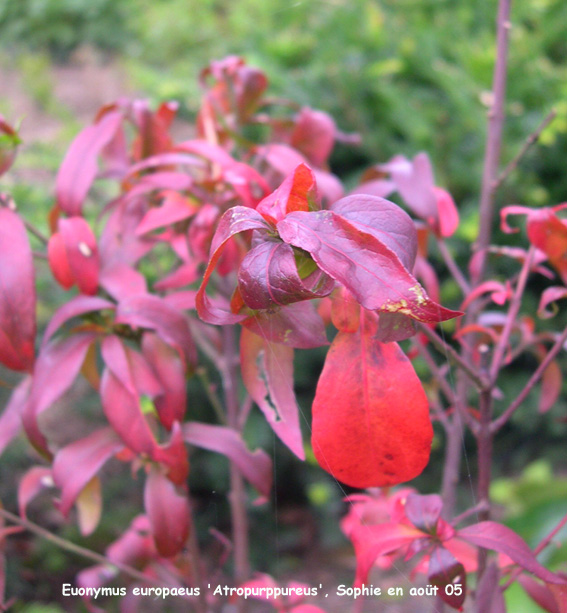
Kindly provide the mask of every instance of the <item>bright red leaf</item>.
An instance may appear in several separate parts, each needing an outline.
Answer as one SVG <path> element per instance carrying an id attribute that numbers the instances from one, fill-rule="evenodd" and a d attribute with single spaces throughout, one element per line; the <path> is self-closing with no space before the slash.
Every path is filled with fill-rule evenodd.
<path id="1" fill-rule="evenodd" d="M 337 479 L 351 486 L 361 488 L 392 485 L 408 481 L 420 474 L 428 462 L 433 434 L 429 413 L 428 401 L 422 386 L 408 359 L 395 343 L 384 344 L 374 340 L 369 330 L 360 330 L 355 333 L 339 332 L 329 351 L 319 380 L 313 405 L 312 444 L 314 453 L 320 465 Z"/>

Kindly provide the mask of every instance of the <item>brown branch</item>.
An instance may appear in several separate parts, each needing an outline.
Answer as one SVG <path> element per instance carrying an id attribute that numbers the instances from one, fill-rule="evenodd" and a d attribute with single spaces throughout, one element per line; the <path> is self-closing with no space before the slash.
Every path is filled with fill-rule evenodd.
<path id="1" fill-rule="evenodd" d="M 536 129 L 526 139 L 521 149 L 500 174 L 492 186 L 493 192 L 497 191 L 508 177 L 518 165 L 518 164 L 530 148 L 532 146 L 536 143 L 544 129 L 555 119 L 557 112 L 553 108 Z"/>

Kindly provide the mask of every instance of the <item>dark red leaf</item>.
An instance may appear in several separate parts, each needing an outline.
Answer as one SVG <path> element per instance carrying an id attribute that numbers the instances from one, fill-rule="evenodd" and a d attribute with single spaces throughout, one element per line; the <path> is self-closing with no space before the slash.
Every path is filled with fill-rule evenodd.
<path id="1" fill-rule="evenodd" d="M 257 311 L 253 315 L 248 317 L 241 322 L 242 325 L 261 337 L 273 343 L 278 343 L 297 348 L 312 348 L 328 344 L 324 324 L 312 302 L 300 302 L 287 305 L 283 307 Z"/>
<path id="2" fill-rule="evenodd" d="M 154 330 L 163 341 L 176 349 L 185 362 L 186 367 L 194 365 L 197 361 L 195 345 L 191 335 L 187 318 L 173 306 L 166 301 L 156 296 L 150 295 L 139 295 L 135 296 L 129 296 L 120 302 L 117 309 L 115 322 L 127 324 L 133 327 L 144 328 Z"/>
<path id="3" fill-rule="evenodd" d="M 331 277 L 343 284 L 356 298 L 361 305 L 371 311 L 379 310 L 391 313 L 399 313 L 427 323 L 443 321 L 460 315 L 433 302 L 413 276 L 405 267 L 399 257 L 390 247 L 370 233 L 364 231 L 333 211 L 306 212 L 291 213 L 278 223 L 277 230 L 284 241 L 309 252 L 319 267 Z"/>
<path id="4" fill-rule="evenodd" d="M 439 588 L 438 595 L 441 599 L 452 607 L 460 610 L 464 602 L 466 595 L 466 576 L 464 567 L 450 552 L 443 547 L 438 546 L 433 549 L 429 559 L 428 576 L 429 583 Z M 448 589 L 447 586 L 453 587 Z"/>
<path id="5" fill-rule="evenodd" d="M 319 379 L 313 405 L 312 444 L 314 453 L 320 465 L 337 479 L 351 486 L 360 488 L 395 485 L 412 479 L 421 473 L 428 462 L 433 433 L 429 415 L 428 401 L 422 386 L 408 359 L 395 343 L 383 344 L 373 340 L 368 329 L 353 333 L 339 332 L 327 355 L 322 373 Z"/>
<path id="6" fill-rule="evenodd" d="M 81 368 L 88 350 L 97 337 L 95 333 L 79 333 L 68 338 L 52 340 L 42 347 L 35 365 L 33 381 L 30 392 L 29 401 L 23 413 L 23 425 L 30 441 L 38 450 L 49 456 L 47 443 L 39 427 L 37 420 L 39 415 L 63 395 L 72 385 Z"/>
<path id="7" fill-rule="evenodd" d="M 553 593 L 545 583 L 544 584 L 540 583 L 528 575 L 523 574 L 518 577 L 517 581 L 523 588 L 533 601 L 549 613 L 561 613 Z"/>
<path id="8" fill-rule="evenodd" d="M 264 496 L 269 496 L 272 483 L 272 463 L 270 457 L 262 450 L 249 451 L 239 433 L 232 429 L 227 427 L 190 422 L 182 426 L 184 438 L 189 444 L 225 455 L 236 465 L 246 479 Z"/>
<path id="9" fill-rule="evenodd" d="M 236 315 L 214 304 L 205 292 L 209 279 L 217 264 L 226 243 L 231 237 L 241 232 L 254 229 L 270 231 L 270 226 L 256 210 L 241 206 L 237 206 L 227 210 L 220 220 L 211 245 L 210 260 L 203 276 L 202 282 L 197 294 L 196 303 L 198 314 L 205 322 L 220 325 L 240 322 L 244 319 L 245 315 Z"/>
<path id="10" fill-rule="evenodd" d="M 184 547 L 189 534 L 190 526 L 190 513 L 188 496 L 184 490 L 175 486 L 163 473 L 158 467 L 152 466 L 147 477 L 144 493 L 144 505 L 148 514 L 154 539 L 158 552 L 165 557 L 171 557 L 181 552 Z"/>
<path id="11" fill-rule="evenodd" d="M 302 278 L 299 273 L 296 259 L 293 248 L 289 245 L 280 242 L 266 241 L 258 244 L 247 254 L 241 264 L 238 275 L 239 287 L 241 296 L 246 305 L 252 309 L 266 309 L 328 295 L 334 287 L 334 281 L 314 265 L 313 261 L 308 259 L 307 266 L 312 265 L 316 269 Z"/>
<path id="12" fill-rule="evenodd" d="M 81 215 L 82 206 L 88 192 L 97 174 L 97 158 L 107 144 L 111 141 L 122 122 L 123 116 L 120 111 L 111 111 L 102 116 L 95 124 L 87 127 L 77 136 L 69 148 L 57 175 L 56 182 L 56 197 L 58 206 L 69 216 Z"/>
<path id="13" fill-rule="evenodd" d="M 16 213 L 7 208 L 0 208 L 0 363 L 13 370 L 30 372 L 33 368 L 35 352 L 36 316 L 35 317 L 36 301 L 35 280 L 31 249 L 28 240 L 25 226 Z"/>
<path id="14" fill-rule="evenodd" d="M 244 384 L 252 398 L 262 411 L 273 430 L 288 447 L 294 453 L 301 459 L 305 459 L 299 417 L 299 411 L 293 387 L 293 361 L 294 353 L 293 349 L 281 344 L 274 344 L 243 328 L 241 333 L 240 348 L 241 371 Z"/>
<path id="15" fill-rule="evenodd" d="M 506 555 L 522 568 L 532 573 L 548 583 L 561 584 L 565 583 L 565 579 L 553 573 L 541 565 L 537 560 L 534 554 L 524 540 L 516 533 L 506 526 L 492 521 L 484 521 L 459 530 L 457 537 L 479 547 L 499 552 Z"/>
<path id="16" fill-rule="evenodd" d="M 86 437 L 75 441 L 59 450 L 56 454 L 53 465 L 53 479 L 56 486 L 61 489 L 62 495 L 59 510 L 66 517 L 80 493 L 110 457 L 119 452 L 125 445 L 111 428 L 103 428 L 92 433 Z"/>
<path id="17" fill-rule="evenodd" d="M 27 402 L 32 380 L 30 376 L 26 376 L 13 391 L 0 417 L 0 455 L 6 447 L 19 433 L 22 427 L 22 415 Z"/>

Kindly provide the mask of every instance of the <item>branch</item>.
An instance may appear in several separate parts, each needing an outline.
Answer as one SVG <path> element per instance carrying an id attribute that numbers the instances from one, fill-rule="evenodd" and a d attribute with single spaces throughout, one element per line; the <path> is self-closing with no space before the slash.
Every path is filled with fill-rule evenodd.
<path id="1" fill-rule="evenodd" d="M 491 425 L 491 430 L 494 434 L 505 425 L 511 416 L 521 405 L 532 389 L 540 380 L 546 369 L 559 352 L 567 340 L 567 326 L 562 334 L 558 337 L 554 344 L 524 387 L 513 402 L 509 406 Z"/>
<path id="2" fill-rule="evenodd" d="M 471 289 L 468 281 L 455 261 L 444 240 L 440 238 L 437 242 L 438 247 L 448 269 L 459 286 L 465 298 L 470 293 Z"/>
<path id="3" fill-rule="evenodd" d="M 26 519 L 24 519 L 0 507 L 0 515 L 6 520 L 12 523 L 20 526 L 42 538 L 51 542 L 60 548 L 75 554 L 99 564 L 113 567 L 125 574 L 139 581 L 156 585 L 160 585 L 158 581 L 127 565 L 117 561 L 113 561 L 103 555 L 97 553 L 75 544 L 52 533 L 46 529 Z"/>
<path id="4" fill-rule="evenodd" d="M 487 389 L 489 385 L 489 381 L 479 373 L 474 367 L 470 365 L 447 343 L 433 330 L 426 325 L 421 323 L 417 325 L 419 329 L 446 358 L 456 366 L 465 372 L 472 382 L 481 390 Z"/>
<path id="5" fill-rule="evenodd" d="M 479 254 L 479 265 L 473 276 L 473 287 L 483 279 L 486 262 L 486 249 L 490 243 L 492 230 L 494 195 L 495 191 L 494 187 L 498 169 L 501 147 L 504 118 L 504 107 L 507 72 L 508 36 L 511 25 L 509 21 L 511 0 L 499 0 L 497 23 L 497 53 L 493 81 L 493 102 L 490 108 L 487 139 L 485 153 L 480 205 L 480 227 L 475 249 Z"/>
<path id="6" fill-rule="evenodd" d="M 514 157 L 506 167 L 500 174 L 493 184 L 492 188 L 493 192 L 496 192 L 508 177 L 528 151 L 530 147 L 536 143 L 544 129 L 553 121 L 557 114 L 556 110 L 553 108 L 536 129 L 527 138 L 518 154 Z"/>

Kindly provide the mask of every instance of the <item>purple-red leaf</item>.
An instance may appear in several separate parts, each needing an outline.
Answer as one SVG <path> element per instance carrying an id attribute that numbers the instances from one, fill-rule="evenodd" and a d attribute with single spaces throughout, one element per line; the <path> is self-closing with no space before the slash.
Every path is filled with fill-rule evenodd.
<path id="1" fill-rule="evenodd" d="M 343 284 L 356 298 L 360 304 L 369 310 L 379 310 L 391 313 L 399 313 L 427 323 L 443 321 L 460 315 L 433 302 L 413 276 L 405 267 L 397 253 L 372 233 L 364 231 L 334 211 L 307 212 L 291 213 L 278 223 L 277 230 L 284 241 L 309 252 L 319 267 L 331 277 Z"/>
<path id="2" fill-rule="evenodd" d="M 419 529 L 429 534 L 434 535 L 436 531 L 437 523 L 440 517 L 443 505 L 443 502 L 440 496 L 434 494 L 430 495 L 422 495 L 410 493 L 407 497 L 404 508 L 407 518 Z"/>
<path id="3" fill-rule="evenodd" d="M 26 518 L 26 512 L 28 504 L 43 490 L 54 486 L 51 469 L 43 466 L 34 466 L 26 472 L 20 480 L 18 487 L 18 509 L 21 517 Z"/>
<path id="4" fill-rule="evenodd" d="M 168 479 L 158 467 L 152 466 L 147 477 L 144 493 L 144 505 L 149 518 L 154 539 L 158 552 L 165 557 L 171 557 L 181 552 L 189 535 L 190 525 L 190 513 L 188 495 L 183 489 L 176 486 Z"/>
<path id="5" fill-rule="evenodd" d="M 100 286 L 113 298 L 119 302 L 131 296 L 139 295 L 147 293 L 147 286 L 145 277 L 139 272 L 130 266 L 122 262 L 116 262 L 109 266 L 105 267 L 100 274 Z"/>
<path id="6" fill-rule="evenodd" d="M 529 575 L 523 574 L 518 577 L 517 581 L 523 588 L 533 601 L 546 611 L 549 613 L 562 613 L 559 608 L 553 593 L 547 585 L 539 583 Z"/>
<path id="7" fill-rule="evenodd" d="M 190 217 L 196 213 L 198 209 L 188 198 L 183 196 L 177 192 L 171 191 L 166 194 L 160 207 L 150 209 L 143 218 L 137 230 L 137 234 L 141 235 L 161 227 L 167 226 Z"/>
<path id="8" fill-rule="evenodd" d="M 506 606 L 503 594 L 499 584 L 500 572 L 496 564 L 490 563 L 484 572 L 475 590 L 475 602 L 476 608 L 475 613 L 506 613 Z"/>
<path id="9" fill-rule="evenodd" d="M 63 515 L 67 516 L 79 494 L 111 456 L 119 452 L 124 446 L 118 435 L 110 428 L 104 428 L 96 431 L 84 438 L 77 440 L 61 449 L 56 453 L 53 465 L 53 479 L 56 486 L 61 489 L 62 495 L 59 508 Z"/>
<path id="10" fill-rule="evenodd" d="M 317 312 L 312 302 L 305 301 L 287 305 L 283 307 L 257 311 L 251 316 L 243 320 L 240 324 L 270 342 L 283 344 L 292 347 L 304 349 L 327 345 L 328 342 L 323 321 Z"/>
<path id="11" fill-rule="evenodd" d="M 35 310 L 36 306 L 36 294 L 32 254 L 24 224 L 14 212 L 6 208 L 0 208 L 0 363 L 13 370 L 31 372 L 34 363 L 36 324 Z"/>
<path id="12" fill-rule="evenodd" d="M 440 546 L 436 546 L 432 552 L 429 559 L 428 576 L 429 583 L 435 586 L 439 587 L 438 594 L 441 599 L 452 607 L 460 609 L 466 597 L 466 576 L 464 567 L 448 550 Z M 453 586 L 453 589 L 446 589 L 449 585 Z"/>
<path id="13" fill-rule="evenodd" d="M 506 555 L 522 568 L 532 573 L 548 583 L 561 584 L 566 583 L 564 579 L 548 570 L 538 562 L 534 554 L 524 540 L 516 533 L 506 526 L 492 521 L 484 521 L 459 530 L 457 537 L 479 547 L 499 552 Z"/>
<path id="14" fill-rule="evenodd" d="M 331 292 L 335 282 L 318 268 L 302 279 L 299 273 L 293 249 L 290 245 L 280 242 L 266 241 L 255 246 L 245 257 L 241 264 L 238 275 L 240 295 L 247 306 L 253 309 L 267 309 L 309 299 L 326 296 Z"/>
<path id="15" fill-rule="evenodd" d="M 56 184 L 56 196 L 58 207 L 70 216 L 81 215 L 82 206 L 88 192 L 98 172 L 97 158 L 107 144 L 111 142 L 123 119 L 121 111 L 111 111 L 102 116 L 95 124 L 87 127 L 77 136 L 69 148 L 57 175 Z"/>
<path id="16" fill-rule="evenodd" d="M 274 431 L 293 453 L 303 460 L 305 457 L 299 419 L 299 408 L 296 401 L 293 386 L 293 361 L 294 353 L 293 349 L 281 344 L 274 344 L 243 328 L 241 335 L 240 347 L 241 371 L 244 384 L 252 398 L 263 412 L 268 422 Z"/>
<path id="17" fill-rule="evenodd" d="M 209 279 L 217 264 L 226 243 L 231 237 L 241 232 L 253 229 L 271 231 L 270 226 L 259 213 L 252 209 L 240 206 L 235 206 L 230 209 L 221 217 L 211 245 L 210 260 L 203 276 L 202 282 L 196 297 L 196 305 L 199 316 L 208 323 L 224 325 L 241 321 L 246 317 L 242 315 L 236 315 L 214 304 L 212 300 L 207 296 L 206 291 Z"/>
<path id="18" fill-rule="evenodd" d="M 323 370 L 318 382 L 313 406 L 312 441 L 313 451 L 320 465 L 338 480 L 351 486 L 360 488 L 395 485 L 414 478 L 422 472 L 428 462 L 433 433 L 429 415 L 428 401 L 420 381 L 407 357 L 395 343 L 384 344 L 373 340 L 370 330 L 361 329 L 355 333 L 339 332 L 328 352 Z"/>
<path id="19" fill-rule="evenodd" d="M 264 496 L 269 496 L 272 483 L 272 462 L 268 455 L 262 450 L 256 450 L 252 453 L 247 447 L 239 433 L 232 429 L 227 427 L 190 422 L 183 425 L 183 437 L 189 444 L 225 455 L 236 465 L 246 479 Z"/>

